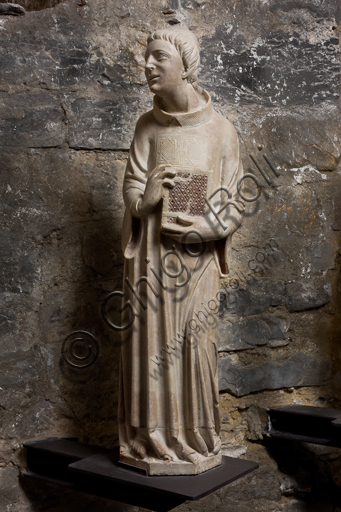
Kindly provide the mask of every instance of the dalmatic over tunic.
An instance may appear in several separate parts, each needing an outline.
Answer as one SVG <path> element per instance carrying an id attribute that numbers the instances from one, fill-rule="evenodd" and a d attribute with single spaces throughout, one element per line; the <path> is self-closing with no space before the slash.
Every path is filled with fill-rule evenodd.
<path id="1" fill-rule="evenodd" d="M 123 191 L 126 208 L 122 236 L 123 250 L 125 258 L 124 277 L 124 293 L 131 301 L 137 314 L 132 327 L 123 332 L 120 372 L 119 431 L 121 453 L 135 457 L 140 453 L 141 457 L 178 461 L 192 461 L 218 453 L 220 449 L 219 429 L 218 355 L 216 341 L 217 309 L 219 305 L 219 277 L 227 274 L 228 252 L 231 236 L 219 241 L 208 241 L 205 252 L 198 257 L 190 256 L 175 238 L 161 233 L 162 200 L 151 214 L 142 218 L 137 206 L 143 195 L 148 175 L 157 165 L 166 163 L 177 169 L 183 167 L 213 171 L 213 192 L 224 186 L 238 202 L 237 183 L 242 174 L 237 133 L 231 123 L 213 109 L 209 94 L 197 88 L 206 100 L 205 106 L 197 111 L 185 114 L 168 114 L 161 109 L 155 96 L 153 109 L 138 120 L 126 170 Z M 212 200 L 216 212 L 228 197 L 219 191 Z M 241 216 L 236 208 L 229 207 L 219 217 L 233 213 L 237 226 Z M 123 314 L 123 324 L 130 313 L 127 307 Z M 211 223 L 217 224 L 217 219 L 209 212 Z M 136 441 L 146 452 L 136 450 Z M 135 291 L 135 296 L 127 283 L 127 278 Z M 192 248 L 191 253 L 199 251 Z"/>

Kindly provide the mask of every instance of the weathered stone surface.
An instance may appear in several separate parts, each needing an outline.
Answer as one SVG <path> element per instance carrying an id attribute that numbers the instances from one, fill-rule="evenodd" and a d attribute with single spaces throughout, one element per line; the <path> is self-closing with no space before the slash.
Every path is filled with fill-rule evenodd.
<path id="1" fill-rule="evenodd" d="M 64 48 L 49 37 L 47 32 L 43 33 L 43 27 L 34 27 L 41 38 L 40 43 L 34 41 L 27 47 L 33 36 L 32 29 L 27 28 L 17 44 L 11 43 L 7 44 L 0 40 L 0 46 L 2 50 L 0 77 L 4 82 L 13 85 L 19 85 L 24 77 L 27 86 L 54 89 L 64 88 L 75 86 L 81 82 L 91 85 L 95 80 L 94 76 L 99 79 L 106 68 L 100 59 L 93 62 L 87 47 L 78 40 L 81 36 L 77 27 L 71 20 L 62 20 L 58 17 L 58 22 L 62 22 L 65 30 L 73 30 L 73 37 L 70 43 L 72 49 Z M 20 67 L 26 62 L 26 66 L 20 72 Z"/>
<path id="2" fill-rule="evenodd" d="M 269 270 L 273 269 L 286 268 L 286 257 L 282 250 L 275 247 L 273 248 L 268 248 L 255 252 L 252 259 L 248 260 L 248 267 L 251 273 L 258 274 L 266 274 Z"/>
<path id="3" fill-rule="evenodd" d="M 267 427 L 267 422 L 268 422 L 266 410 L 261 408 L 254 405 L 250 405 L 252 406 L 247 409 L 245 416 L 248 424 L 248 430 L 246 434 L 247 439 L 254 441 L 263 439 L 263 435 Z"/>
<path id="4" fill-rule="evenodd" d="M 272 315 L 263 315 L 262 319 L 267 325 L 270 331 L 269 342 L 272 342 L 286 339 L 286 334 L 288 330 L 290 324 L 290 320 L 278 316 Z"/>
<path id="5" fill-rule="evenodd" d="M 299 386 L 322 386 L 328 377 L 329 367 L 329 362 L 325 359 L 317 360 L 315 356 L 304 354 L 306 353 L 297 353 L 283 360 L 265 363 L 258 366 L 246 366 L 233 362 L 227 357 L 219 360 L 219 369 L 220 373 L 219 384 L 220 391 L 228 391 L 238 396 L 246 395 L 253 392 L 257 392 L 263 390 L 285 388 Z"/>
<path id="6" fill-rule="evenodd" d="M 63 145 L 66 135 L 66 128 L 63 117 L 64 116 L 60 100 L 57 95 L 46 91 L 41 92 L 9 94 L 4 92 L 0 92 L 0 129 L 1 145 L 9 147 L 53 147 Z"/>
<path id="7" fill-rule="evenodd" d="M 265 148 L 265 152 L 272 157 L 273 160 L 285 168 L 289 167 L 298 168 L 310 165 L 319 172 L 332 171 L 337 169 L 341 154 L 339 141 L 341 134 L 341 125 L 337 111 L 337 108 L 329 113 L 331 120 L 321 119 L 308 121 L 300 116 L 275 116 L 267 118 L 262 125 L 261 129 L 255 134 L 256 144 L 261 147 Z"/>
<path id="8" fill-rule="evenodd" d="M 0 15 L 7 15 L 18 16 L 25 15 L 25 9 L 22 7 L 18 5 L 11 3 L 0 3 Z"/>
<path id="9" fill-rule="evenodd" d="M 288 284 L 287 287 L 286 306 L 290 312 L 298 311 L 302 311 L 323 306 L 329 302 L 331 298 L 331 288 L 329 283 L 325 283 L 317 286 L 308 281 L 301 280 Z"/>
<path id="10" fill-rule="evenodd" d="M 0 258 L 0 264 L 3 271 L 0 277 L 0 282 L 1 290 L 5 292 L 20 293 L 31 293 L 36 279 L 36 267 L 34 262 L 37 252 L 32 243 L 20 237 L 20 229 L 2 234 L 2 250 Z M 18 234 L 20 238 L 17 244 L 12 242 Z"/>
<path id="11" fill-rule="evenodd" d="M 219 351 L 226 351 L 246 349 L 259 345 L 265 345 L 269 339 L 270 331 L 265 323 L 261 319 L 253 318 L 251 319 L 243 320 L 230 325 L 222 324 L 220 330 L 220 340 Z"/>
<path id="12" fill-rule="evenodd" d="M 217 491 L 216 495 L 220 498 L 221 504 L 218 510 L 221 512 L 229 511 L 248 512 L 251 510 L 264 511 L 275 511 L 280 499 L 280 491 L 279 480 L 276 469 L 272 459 L 266 455 L 265 449 L 254 442 L 247 452 L 242 458 L 248 459 L 256 461 L 260 464 L 260 468 L 251 474 L 244 477 L 240 480 L 233 483 Z"/>
<path id="13" fill-rule="evenodd" d="M 277 501 L 280 497 L 279 483 L 278 478 L 272 467 L 263 465 L 263 466 L 254 472 L 254 474 L 246 476 L 242 481 L 232 483 L 224 488 L 220 489 L 217 493 L 224 501 L 227 500 L 238 502 L 238 500 L 242 501 L 246 501 L 251 499 L 256 500 L 262 500 Z"/>
<path id="14" fill-rule="evenodd" d="M 5 23 L 2 37 L 0 37 L 1 59 L 0 79 L 2 84 L 15 85 L 24 84 L 29 87 L 37 87 L 42 90 L 46 88 L 58 89 L 62 87 L 74 86 L 83 82 L 88 85 L 95 82 L 94 75 L 99 78 L 105 68 L 100 58 L 96 60 L 96 52 L 91 56 L 87 39 L 88 24 L 85 20 L 81 21 L 77 3 L 72 1 L 58 7 L 58 10 L 33 13 L 22 18 L 22 25 Z M 7 42 L 4 38 L 7 33 Z M 8 40 L 10 32 L 12 37 Z"/>
<path id="15" fill-rule="evenodd" d="M 18 468 L 11 464 L 5 465 L 0 463 L 0 486 L 1 490 L 0 497 L 0 509 L 5 511 L 10 509 L 15 512 L 19 512 L 20 509 L 24 512 L 32 510 L 27 501 L 23 490 L 19 484 L 19 473 Z"/>
<path id="16" fill-rule="evenodd" d="M 334 220 L 332 226 L 332 228 L 336 231 L 341 231 L 341 190 L 337 190 L 333 199 L 333 206 Z"/>
<path id="17" fill-rule="evenodd" d="M 22 6 L 28 11 L 36 11 L 49 8 L 53 8 L 54 7 L 60 3 L 65 1 L 67 0 L 19 0 L 17 3 Z"/>
<path id="18" fill-rule="evenodd" d="M 262 313 L 270 307 L 279 305 L 283 302 L 285 291 L 285 286 L 283 282 L 275 282 L 267 278 L 254 279 L 246 284 L 241 284 L 237 289 L 229 288 L 228 291 L 228 300 L 221 303 L 220 315 L 238 315 L 242 317 Z"/>
<path id="19" fill-rule="evenodd" d="M 117 100 L 113 100 L 112 95 L 98 99 L 98 94 L 94 97 L 79 97 L 71 101 L 69 116 L 70 120 L 69 129 L 69 141 L 70 147 L 78 149 L 129 149 L 132 138 L 132 126 L 135 126 L 138 117 L 137 112 L 139 102 L 139 98 L 129 98 L 130 101 L 123 101 L 122 97 Z"/>
<path id="20" fill-rule="evenodd" d="M 223 323 L 219 324 L 219 330 L 218 339 L 219 341 L 218 350 L 227 352 L 231 351 L 247 349 L 257 346 L 268 344 L 270 342 L 285 340 L 288 327 L 288 322 L 273 315 L 249 318 L 240 320 L 232 324 Z"/>
<path id="21" fill-rule="evenodd" d="M 6 357 L 2 357 L 1 363 L 0 382 L 0 386 L 6 386 L 9 390 L 20 386 L 20 380 L 29 383 L 36 379 L 36 367 L 35 369 L 36 362 L 34 356 L 34 351 L 30 350 L 29 352 L 18 351 L 14 353 L 10 354 Z"/>
<path id="22" fill-rule="evenodd" d="M 312 264 L 316 269 L 321 271 L 330 269 L 334 268 L 336 254 L 334 248 L 330 244 L 326 242 L 320 243 L 314 243 L 311 248 L 307 248 L 309 256 L 311 260 Z"/>
<path id="23" fill-rule="evenodd" d="M 217 94 L 237 101 L 289 106 L 309 102 L 313 104 L 325 99 L 334 100 L 338 98 L 339 66 L 338 57 L 339 53 L 338 40 L 331 32 L 329 38 L 322 43 L 310 40 L 294 29 L 261 31 L 260 36 L 251 43 L 248 39 L 246 34 L 241 34 L 232 23 L 229 27 L 223 25 L 217 26 L 214 36 L 205 38 L 203 45 L 206 49 L 203 59 L 204 68 L 203 77 L 203 82 Z"/>

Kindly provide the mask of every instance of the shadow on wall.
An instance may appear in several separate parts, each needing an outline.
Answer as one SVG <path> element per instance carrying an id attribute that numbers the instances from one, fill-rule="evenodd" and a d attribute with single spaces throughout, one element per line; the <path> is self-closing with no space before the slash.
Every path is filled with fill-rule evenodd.
<path id="1" fill-rule="evenodd" d="M 59 369 L 61 373 L 61 393 L 71 407 L 76 435 L 80 441 L 89 444 L 98 444 L 110 447 L 117 445 L 118 373 L 119 375 L 120 333 L 113 333 L 101 318 L 101 305 L 103 298 L 113 287 L 122 282 L 122 260 L 119 234 L 115 228 L 111 217 L 101 216 L 100 218 L 78 223 L 79 233 L 77 238 L 81 241 L 82 251 L 81 265 L 78 270 L 80 274 L 73 291 L 73 308 L 67 312 L 69 319 L 68 324 L 70 332 L 75 334 L 62 347 Z M 102 207 L 94 202 L 93 198 L 89 198 L 88 211 L 97 213 Z M 82 335 L 83 330 L 88 334 Z"/>

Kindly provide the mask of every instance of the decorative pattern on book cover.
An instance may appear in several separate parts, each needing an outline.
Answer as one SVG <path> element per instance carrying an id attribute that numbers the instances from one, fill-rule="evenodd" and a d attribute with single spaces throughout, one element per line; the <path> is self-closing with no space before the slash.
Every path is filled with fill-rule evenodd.
<path id="1" fill-rule="evenodd" d="M 207 169 L 207 153 L 208 137 L 204 136 L 179 136 L 159 135 L 157 142 L 157 165 L 162 164 L 170 164 L 177 173 L 173 180 L 176 183 L 173 189 L 164 188 L 162 215 L 162 226 L 171 223 L 178 224 L 177 216 L 183 214 L 193 216 L 204 216 L 207 206 L 205 200 L 211 194 L 213 171 Z"/>

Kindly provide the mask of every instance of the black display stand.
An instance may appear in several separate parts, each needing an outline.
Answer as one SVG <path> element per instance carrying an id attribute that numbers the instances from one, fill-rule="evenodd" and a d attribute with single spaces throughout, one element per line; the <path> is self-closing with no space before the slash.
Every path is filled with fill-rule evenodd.
<path id="1" fill-rule="evenodd" d="M 271 439 L 282 439 L 296 441 L 308 442 L 335 447 L 341 447 L 341 411 L 334 409 L 310 406 L 298 405 L 291 405 L 289 406 L 284 406 L 268 409 L 268 429 L 264 436 Z"/>
<path id="2" fill-rule="evenodd" d="M 159 512 L 167 512 L 188 500 L 197 500 L 236 480 L 258 468 L 258 463 L 251 461 L 231 458 L 223 456 L 223 461 L 221 465 L 198 475 L 188 476 L 147 476 L 144 472 L 122 464 L 118 460 L 118 450 L 108 450 L 95 446 L 90 446 L 79 443 L 73 438 L 51 438 L 44 440 L 28 442 L 24 444 L 27 454 L 27 471 L 24 475 L 25 479 L 36 479 L 71 488 L 80 491 Z"/>

